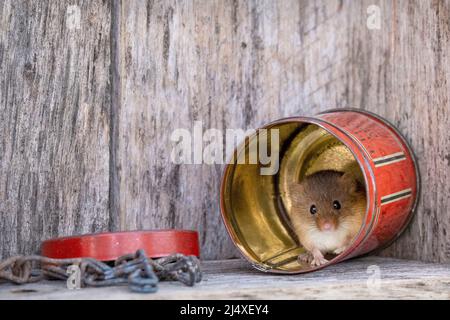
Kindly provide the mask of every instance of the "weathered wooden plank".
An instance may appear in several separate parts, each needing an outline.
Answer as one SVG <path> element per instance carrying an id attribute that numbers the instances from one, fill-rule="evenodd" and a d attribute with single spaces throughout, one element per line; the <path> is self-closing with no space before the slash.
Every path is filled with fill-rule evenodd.
<path id="1" fill-rule="evenodd" d="M 119 120 L 118 165 L 120 169 L 119 207 L 123 229 L 143 228 L 184 228 L 200 230 L 203 258 L 233 257 L 235 253 L 221 222 L 218 208 L 219 198 L 218 191 L 222 165 L 176 165 L 171 163 L 170 154 L 173 145 L 169 139 L 174 129 L 181 128 L 192 130 L 195 121 L 202 121 L 204 129 L 212 128 L 245 127 L 254 125 L 256 112 L 260 109 L 252 105 L 252 95 L 258 93 L 253 89 L 251 64 L 258 63 L 251 55 L 250 48 L 258 44 L 252 44 L 249 21 L 241 18 L 250 14 L 251 8 L 245 2 L 237 3 L 213 1 L 186 2 L 164 1 L 148 1 L 146 8 L 137 2 L 122 1 L 122 38 L 121 48 L 122 96 Z"/>
<path id="2" fill-rule="evenodd" d="M 449 6 L 448 2 L 361 1 L 357 2 L 344 2 L 337 14 L 332 18 L 316 25 L 310 35 L 316 40 L 311 40 L 319 50 L 308 63 L 311 69 L 306 72 L 314 85 L 302 101 L 306 105 L 318 106 L 322 109 L 333 105 L 363 108 L 380 114 L 397 126 L 411 144 L 418 158 L 422 179 L 422 193 L 417 213 L 410 227 L 403 236 L 388 249 L 384 250 L 383 255 L 428 261 L 450 261 L 450 199 L 447 194 L 450 189 L 450 141 L 447 129 L 450 125 L 449 90 L 448 78 L 450 74 L 449 58 L 444 49 L 449 47 Z M 379 10 L 380 16 L 379 30 L 373 23 L 374 10 Z M 320 13 L 328 6 L 320 5 L 314 12 L 315 20 L 320 20 Z M 327 60 L 330 66 L 323 71 L 318 71 L 327 65 Z M 323 78 L 332 80 L 327 83 Z"/>
<path id="3" fill-rule="evenodd" d="M 235 252 L 224 231 L 218 212 L 218 188 L 222 165 L 175 165 L 170 163 L 170 134 L 177 128 L 193 129 L 194 121 L 202 120 L 204 129 L 251 128 L 284 116 L 313 113 L 332 107 L 360 107 L 379 113 L 395 123 L 411 142 L 418 156 L 423 178 L 423 192 L 418 213 L 407 233 L 383 254 L 434 261 L 450 261 L 449 177 L 450 144 L 446 130 L 450 123 L 448 100 L 449 59 L 445 49 L 449 45 L 448 2 L 334 1 L 193 1 L 187 2 L 147 1 L 145 9 L 140 2 L 121 2 L 112 12 L 117 30 L 113 30 L 113 58 L 110 54 L 111 9 L 108 2 L 54 2 L 0 1 L 0 48 L 0 133 L 1 145 L 0 207 L 1 255 L 34 250 L 43 236 L 118 228 L 119 215 L 122 229 L 175 227 L 200 229 L 204 258 L 233 257 Z M 378 6 L 381 17 L 380 29 L 370 29 L 367 10 L 372 5 Z M 110 99 L 109 64 L 116 57 L 111 73 L 116 89 Z M 109 123 L 114 126 L 114 143 L 109 144 Z M 114 167 L 110 189 L 108 173 L 110 159 Z M 109 114 L 110 103 L 115 111 Z"/>
<path id="4" fill-rule="evenodd" d="M 119 121 L 118 162 L 120 185 L 118 206 L 123 228 L 130 229 L 145 227 L 179 227 L 200 229 L 204 258 L 227 258 L 235 254 L 220 222 L 218 208 L 218 187 L 222 166 L 170 164 L 170 134 L 177 128 L 192 129 L 194 121 L 201 120 L 204 128 L 252 128 L 280 117 L 300 114 L 313 114 L 329 108 L 342 107 L 358 107 L 378 113 L 397 125 L 411 143 L 418 156 L 423 180 L 423 192 L 419 209 L 412 224 L 403 237 L 383 253 L 392 256 L 433 261 L 450 261 L 450 200 L 447 195 L 449 189 L 450 142 L 446 131 L 450 124 L 448 103 L 449 87 L 449 58 L 445 49 L 449 46 L 448 2 L 335 1 L 148 1 L 145 8 L 139 2 L 122 2 L 121 53 L 122 94 Z M 377 11 L 381 20 L 377 26 Z"/>
<path id="5" fill-rule="evenodd" d="M 185 2 L 149 1 L 146 8 L 135 2 L 122 2 L 121 43 L 121 64 L 122 94 L 118 129 L 119 133 L 117 157 L 120 170 L 119 209 L 123 228 L 130 229 L 145 227 L 174 227 L 199 229 L 201 236 L 203 257 L 210 259 L 231 257 L 236 255 L 220 221 L 218 191 L 222 169 L 221 165 L 175 165 L 170 163 L 170 155 L 173 144 L 169 139 L 172 131 L 181 127 L 192 131 L 195 121 L 202 121 L 203 129 L 255 128 L 276 118 L 301 113 L 304 87 L 306 87 L 305 68 L 310 67 L 302 54 L 302 46 L 312 46 L 303 37 L 302 29 L 311 19 L 305 11 L 311 4 L 294 1 L 193 1 Z M 325 19 L 333 16 L 338 8 L 338 2 L 326 6 Z"/>
<path id="6" fill-rule="evenodd" d="M 52 236 L 106 230 L 109 222 L 109 128 L 110 88 L 109 79 L 110 57 L 110 4 L 106 1 L 32 1 L 0 0 L 0 216 L 0 257 L 21 253 L 37 252 L 41 239 Z"/>
<path id="7" fill-rule="evenodd" d="M 133 294 L 125 287 L 89 288 L 78 290 L 68 290 L 63 282 L 46 282 L 21 286 L 9 285 L 0 285 L 0 299 L 186 299 L 450 299 L 450 266 L 446 264 L 435 264 L 387 258 L 372 257 L 358 259 L 332 266 L 320 271 L 308 274 L 283 276 L 264 274 L 251 268 L 248 263 L 241 260 L 213 261 L 203 263 L 204 277 L 202 282 L 191 288 L 187 287 L 175 282 L 161 282 L 157 294 Z"/>
<path id="8" fill-rule="evenodd" d="M 366 95 L 373 108 L 393 122 L 407 136 L 417 155 L 422 177 L 422 194 L 418 212 L 406 234 L 390 248 L 385 251 L 385 255 L 429 261 L 450 261 L 450 199 L 448 195 L 450 190 L 450 136 L 448 132 L 450 125 L 450 108 L 448 104 L 450 95 L 450 58 L 447 53 L 450 43 L 450 3 L 437 1 L 429 2 L 398 2 L 388 11 L 389 6 L 386 5 L 385 15 L 391 18 L 386 22 L 389 33 L 385 35 L 372 35 L 377 46 L 365 49 L 366 62 L 373 67 L 367 71 L 371 80 L 365 80 L 367 88 Z"/>

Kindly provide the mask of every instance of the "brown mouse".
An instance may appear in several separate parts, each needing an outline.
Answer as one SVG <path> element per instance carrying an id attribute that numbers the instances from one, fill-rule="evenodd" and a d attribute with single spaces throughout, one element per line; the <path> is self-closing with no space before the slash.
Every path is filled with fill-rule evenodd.
<path id="1" fill-rule="evenodd" d="M 351 174 L 328 170 L 324 170 L 305 177 L 300 183 L 290 185 L 289 191 L 292 199 L 292 208 L 289 214 L 295 231 L 307 252 L 299 256 L 300 261 L 309 263 L 313 266 L 319 266 L 328 262 L 323 255 L 328 253 L 339 254 L 346 250 L 362 225 L 366 209 L 366 194 L 364 189 Z"/>

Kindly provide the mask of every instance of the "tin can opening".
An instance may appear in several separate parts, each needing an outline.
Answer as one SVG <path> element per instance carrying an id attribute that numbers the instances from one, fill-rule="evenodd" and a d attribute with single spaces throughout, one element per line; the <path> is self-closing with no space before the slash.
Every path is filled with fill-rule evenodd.
<path id="1" fill-rule="evenodd" d="M 314 269 L 308 264 L 299 262 L 297 258 L 301 254 L 305 252 L 292 226 L 288 213 L 292 206 L 292 201 L 287 190 L 288 186 L 295 182 L 300 182 L 304 177 L 322 170 L 332 170 L 345 173 L 349 172 L 364 185 L 364 177 L 360 166 L 348 147 L 326 130 L 315 124 L 295 120 L 284 121 L 266 126 L 267 131 L 278 129 L 279 143 L 275 146 L 269 134 L 258 131 L 255 135 L 251 136 L 236 150 L 233 163 L 228 166 L 225 172 L 222 188 L 222 213 L 225 224 L 234 242 L 247 260 L 260 270 L 284 273 L 296 273 L 308 271 Z M 267 143 L 269 150 L 276 151 L 279 155 L 279 168 L 276 174 L 270 175 L 262 175 L 260 169 L 265 165 L 239 162 L 236 159 L 248 159 L 259 149 L 251 147 L 257 143 Z M 332 260 L 337 256 L 329 255 L 326 260 Z"/>

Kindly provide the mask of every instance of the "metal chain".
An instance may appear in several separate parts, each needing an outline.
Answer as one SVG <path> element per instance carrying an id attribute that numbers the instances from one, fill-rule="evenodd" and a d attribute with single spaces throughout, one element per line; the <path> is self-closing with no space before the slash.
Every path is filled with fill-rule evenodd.
<path id="1" fill-rule="evenodd" d="M 188 286 L 192 286 L 201 281 L 202 275 L 199 261 L 196 257 L 177 254 L 158 259 L 149 259 L 143 250 L 138 250 L 135 254 L 131 254 L 120 257 L 112 264 L 105 263 L 91 258 L 59 259 L 55 259 L 39 256 L 18 256 L 7 259 L 0 263 L 0 284 L 5 281 L 10 283 L 19 284 L 33 283 L 45 279 L 67 280 L 70 275 L 66 272 L 70 266 L 78 266 L 81 273 L 81 287 L 99 287 L 121 285 L 128 285 L 131 291 L 145 293 L 157 292 L 157 282 L 165 280 L 178 281 Z"/>

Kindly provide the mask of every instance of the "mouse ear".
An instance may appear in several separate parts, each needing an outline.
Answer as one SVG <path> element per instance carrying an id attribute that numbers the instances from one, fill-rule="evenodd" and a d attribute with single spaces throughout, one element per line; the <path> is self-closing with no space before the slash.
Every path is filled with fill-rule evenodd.
<path id="1" fill-rule="evenodd" d="M 354 176 L 349 172 L 345 172 L 340 178 L 340 183 L 344 190 L 350 194 L 356 194 L 358 190 L 358 183 Z"/>

